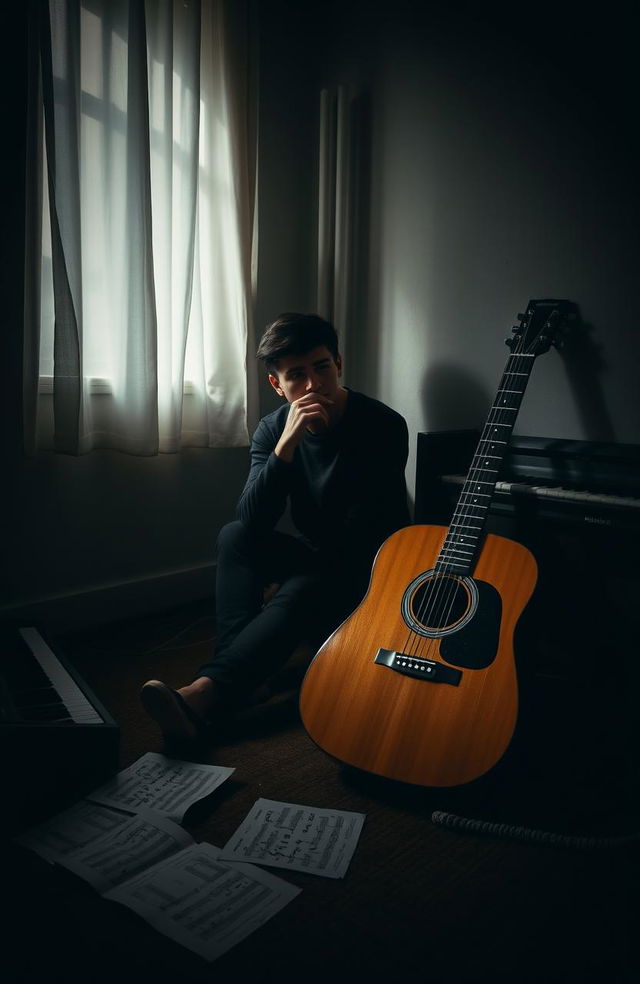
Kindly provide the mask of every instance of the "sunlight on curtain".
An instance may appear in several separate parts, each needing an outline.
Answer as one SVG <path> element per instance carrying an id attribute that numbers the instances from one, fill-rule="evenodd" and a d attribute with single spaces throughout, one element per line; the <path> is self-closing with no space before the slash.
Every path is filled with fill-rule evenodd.
<path id="1" fill-rule="evenodd" d="M 243 4 L 234 0 L 234 17 L 228 18 L 223 0 L 184 3 L 161 0 L 142 5 L 132 0 L 50 0 L 52 88 L 47 106 L 47 59 L 42 61 L 49 177 L 43 192 L 42 281 L 40 344 L 41 403 L 46 412 L 47 388 L 53 389 L 56 449 L 77 453 L 104 446 L 141 455 L 187 446 L 232 446 L 248 444 L 246 351 L 251 324 L 251 200 L 250 165 L 251 146 L 245 132 L 247 108 L 233 96 L 229 82 L 247 66 L 228 62 L 243 52 L 243 38 L 229 38 L 229 29 L 247 26 L 237 15 Z"/>

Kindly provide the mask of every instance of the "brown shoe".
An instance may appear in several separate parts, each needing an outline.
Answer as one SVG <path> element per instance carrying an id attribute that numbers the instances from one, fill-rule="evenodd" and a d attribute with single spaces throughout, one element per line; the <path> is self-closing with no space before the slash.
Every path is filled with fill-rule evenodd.
<path id="1" fill-rule="evenodd" d="M 140 698 L 143 707 L 147 713 L 158 725 L 165 738 L 175 741 L 184 742 L 193 742 L 202 737 L 206 727 L 206 723 L 202 717 L 194 711 L 179 693 L 158 680 L 149 680 L 141 687 Z"/>

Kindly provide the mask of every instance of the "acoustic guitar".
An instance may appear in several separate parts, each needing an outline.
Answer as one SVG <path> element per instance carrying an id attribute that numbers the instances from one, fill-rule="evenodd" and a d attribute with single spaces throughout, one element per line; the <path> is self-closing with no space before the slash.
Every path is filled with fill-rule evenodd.
<path id="1" fill-rule="evenodd" d="M 483 531 L 498 473 L 536 357 L 556 344 L 571 307 L 567 301 L 531 300 L 506 343 L 511 351 L 449 526 L 412 525 L 397 531 L 382 544 L 374 561 L 370 583 L 363 601 L 318 650 L 303 679 L 300 696 L 301 717 L 307 733 L 321 749 L 341 762 L 390 779 L 425 786 L 452 786 L 470 782 L 490 770 L 503 756 L 512 739 L 518 712 L 518 692 L 513 641 L 515 627 L 536 585 L 537 565 L 530 551 L 515 541 Z"/>

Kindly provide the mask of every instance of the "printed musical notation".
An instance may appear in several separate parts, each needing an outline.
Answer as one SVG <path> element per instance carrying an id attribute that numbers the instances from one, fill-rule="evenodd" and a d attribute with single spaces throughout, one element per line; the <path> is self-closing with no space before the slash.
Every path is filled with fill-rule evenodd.
<path id="1" fill-rule="evenodd" d="M 119 809 L 132 810 L 148 807 L 180 823 L 186 812 L 192 804 L 210 794 L 234 772 L 234 768 L 201 764 L 170 758 L 160 753 L 148 752 L 130 766 L 91 794 L 90 799 Z"/>
<path id="2" fill-rule="evenodd" d="M 221 861 L 219 848 L 207 843 L 198 843 L 171 817 L 182 817 L 192 802 L 207 795 L 235 770 L 171 759 L 156 753 L 148 753 L 92 795 L 13 839 L 19 844 L 35 852 L 50 863 L 59 865 L 91 884 L 106 899 L 118 902 L 137 912 L 157 930 L 211 962 L 268 920 L 299 893 L 300 889 L 253 866 Z"/>
<path id="3" fill-rule="evenodd" d="M 187 848 L 133 878 L 123 885 L 105 894 L 105 898 L 124 904 L 135 911 L 159 931 L 208 960 L 214 960 L 273 916 L 297 895 L 301 889 L 252 865 L 238 865 L 220 860 L 220 849 L 208 843 L 199 843 Z"/>
<path id="4" fill-rule="evenodd" d="M 335 878 L 344 877 L 356 847 L 366 815 L 353 812 L 310 807 L 260 798 L 222 851 L 221 858 L 227 860 L 246 861 Z"/>
<path id="5" fill-rule="evenodd" d="M 298 895 L 301 890 L 250 862 L 334 878 L 343 878 L 351 861 L 366 815 L 259 798 L 223 850 L 209 843 L 196 843 L 179 822 L 191 804 L 209 794 L 235 770 L 183 761 L 149 752 L 89 796 L 13 840 L 88 882 L 105 898 L 130 907 L 158 931 L 211 962 L 259 927 Z"/>

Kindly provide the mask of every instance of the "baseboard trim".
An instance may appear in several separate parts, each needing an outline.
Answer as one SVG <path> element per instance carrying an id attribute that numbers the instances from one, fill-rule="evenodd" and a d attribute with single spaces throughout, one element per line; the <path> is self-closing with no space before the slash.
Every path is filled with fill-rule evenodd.
<path id="1" fill-rule="evenodd" d="M 66 592 L 21 601 L 0 607 L 0 621 L 24 625 L 34 624 L 50 631 L 64 632 L 129 618 L 138 617 L 196 602 L 210 599 L 213 612 L 216 563 L 209 563 L 166 571 L 142 577 L 101 584 Z"/>

